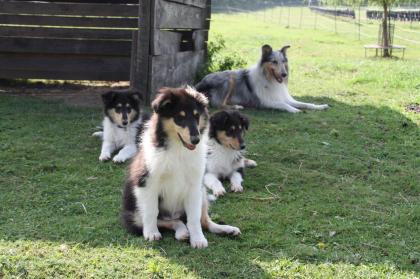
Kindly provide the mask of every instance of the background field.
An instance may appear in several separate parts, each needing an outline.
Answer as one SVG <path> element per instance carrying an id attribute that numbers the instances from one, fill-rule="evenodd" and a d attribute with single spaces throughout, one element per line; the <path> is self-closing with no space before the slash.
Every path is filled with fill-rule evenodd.
<path id="1" fill-rule="evenodd" d="M 288 42 L 292 45 L 289 56 L 291 70 L 290 91 L 300 100 L 330 104 L 332 108 L 324 112 L 311 112 L 294 115 L 272 111 L 246 110 L 251 119 L 251 129 L 247 136 L 249 157 L 257 161 L 260 166 L 247 172 L 244 194 L 228 194 L 211 208 L 213 219 L 241 227 L 242 237 L 235 239 L 207 234 L 210 248 L 204 250 L 192 250 L 187 244 L 174 241 L 172 233 L 165 233 L 163 242 L 147 243 L 126 233 L 121 227 L 118 220 L 122 182 L 124 178 L 125 166 L 97 162 L 101 143 L 89 136 L 101 119 L 101 110 L 70 107 L 60 103 L 0 95 L 0 277 L 43 278 L 49 277 L 100 278 L 330 278 L 416 278 L 420 271 L 420 182 L 420 114 L 405 110 L 408 105 L 420 102 L 420 48 L 415 44 L 409 45 L 405 60 L 364 58 L 363 44 L 374 40 L 367 37 L 359 41 L 354 34 L 343 34 L 306 27 L 298 28 L 263 19 L 259 14 L 217 14 L 213 16 L 211 38 L 220 33 L 227 40 L 225 54 L 237 53 L 251 65 L 258 60 L 261 45 L 268 43 L 277 49 Z"/>

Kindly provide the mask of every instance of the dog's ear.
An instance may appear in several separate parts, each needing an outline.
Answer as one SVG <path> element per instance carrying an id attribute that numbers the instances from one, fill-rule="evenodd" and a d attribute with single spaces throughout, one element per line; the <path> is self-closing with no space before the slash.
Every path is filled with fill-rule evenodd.
<path id="1" fill-rule="evenodd" d="M 130 95 L 133 100 L 138 103 L 142 102 L 144 99 L 142 94 L 138 91 L 133 91 L 129 93 L 131 94 Z"/>
<path id="2" fill-rule="evenodd" d="M 101 97 L 102 97 L 102 102 L 103 100 L 104 105 L 106 105 L 106 106 L 112 103 L 114 99 L 116 93 L 113 91 L 107 91 L 109 92 L 105 92 Z"/>
<path id="3" fill-rule="evenodd" d="M 210 118 L 210 136 L 211 138 L 215 138 L 217 137 L 216 132 L 216 127 L 221 128 L 222 128 L 225 126 L 229 116 L 227 112 L 225 111 L 221 111 L 214 113 Z"/>
<path id="4" fill-rule="evenodd" d="M 268 59 L 271 55 L 273 51 L 273 50 L 271 46 L 266 44 L 267 45 L 262 46 L 262 59 L 263 61 Z"/>
<path id="5" fill-rule="evenodd" d="M 157 113 L 161 113 L 165 110 L 170 108 L 174 103 L 175 99 L 175 96 L 169 88 L 162 88 L 157 92 L 156 96 L 151 105 L 153 110 Z"/>
<path id="6" fill-rule="evenodd" d="M 287 56 L 287 52 L 286 54 L 288 48 L 290 48 L 290 45 L 287 45 L 283 46 L 280 50 L 281 54 L 282 52 L 284 56 Z"/>
<path id="7" fill-rule="evenodd" d="M 245 129 L 246 130 L 248 130 L 249 126 L 249 121 L 248 117 L 242 114 L 240 114 L 240 118 L 241 124 Z"/>

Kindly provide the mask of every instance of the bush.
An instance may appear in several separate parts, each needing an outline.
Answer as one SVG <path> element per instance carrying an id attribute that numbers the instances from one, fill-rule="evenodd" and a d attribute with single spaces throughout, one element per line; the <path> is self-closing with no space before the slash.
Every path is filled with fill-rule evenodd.
<path id="1" fill-rule="evenodd" d="M 225 41 L 223 37 L 219 35 L 216 35 L 214 40 L 208 42 L 208 47 L 207 60 L 204 67 L 199 73 L 196 80 L 201 80 L 204 76 L 210 73 L 215 72 L 237 69 L 242 68 L 246 66 L 246 61 L 236 53 L 224 55 L 220 53 L 226 49 Z"/>

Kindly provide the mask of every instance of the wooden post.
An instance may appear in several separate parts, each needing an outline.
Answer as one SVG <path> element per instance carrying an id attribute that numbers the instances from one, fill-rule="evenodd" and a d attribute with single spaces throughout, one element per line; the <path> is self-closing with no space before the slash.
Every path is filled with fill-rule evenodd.
<path id="1" fill-rule="evenodd" d="M 151 27 L 150 21 L 151 11 L 151 0 L 139 0 L 139 11 L 138 28 L 138 32 L 137 36 L 132 36 L 137 38 L 137 40 L 134 47 L 137 48 L 134 74 L 130 74 L 130 78 L 132 78 L 130 86 L 133 89 L 138 90 L 144 97 L 146 103 L 150 102 L 149 81 L 149 57 L 150 49 L 151 33 L 150 35 Z"/>

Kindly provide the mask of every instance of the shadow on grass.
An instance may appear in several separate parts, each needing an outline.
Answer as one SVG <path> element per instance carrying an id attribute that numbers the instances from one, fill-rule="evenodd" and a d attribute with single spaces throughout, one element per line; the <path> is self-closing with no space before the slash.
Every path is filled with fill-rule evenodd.
<path id="1" fill-rule="evenodd" d="M 419 127 L 404 115 L 387 107 L 353 106 L 327 99 L 298 98 L 307 101 L 332 104 L 331 110 L 294 115 L 272 111 L 246 110 L 252 120 L 248 136 L 248 156 L 260 163 L 257 168 L 248 171 L 244 184 L 245 192 L 241 194 L 230 194 L 219 200 L 211 209 L 213 219 L 240 227 L 243 234 L 237 239 L 206 234 L 209 240 L 209 249 L 193 250 L 187 244 L 174 241 L 172 233 L 165 233 L 163 241 L 153 244 L 145 243 L 142 239 L 128 235 L 121 227 L 118 220 L 122 183 L 126 166 L 98 162 L 100 143 L 89 136 L 92 130 L 101 120 L 100 109 L 71 108 L 58 103 L 22 98 L 0 96 L 0 148 L 0 161 L 8 163 L 0 165 L 0 191 L 0 239 L 11 242 L 19 240 L 36 240 L 73 244 L 80 243 L 84 247 L 134 247 L 154 249 L 168 260 L 204 278 L 277 276 L 298 262 L 315 265 L 344 263 L 352 266 L 367 265 L 394 266 L 403 271 L 419 271 L 419 206 L 416 202 L 419 194 Z"/>

